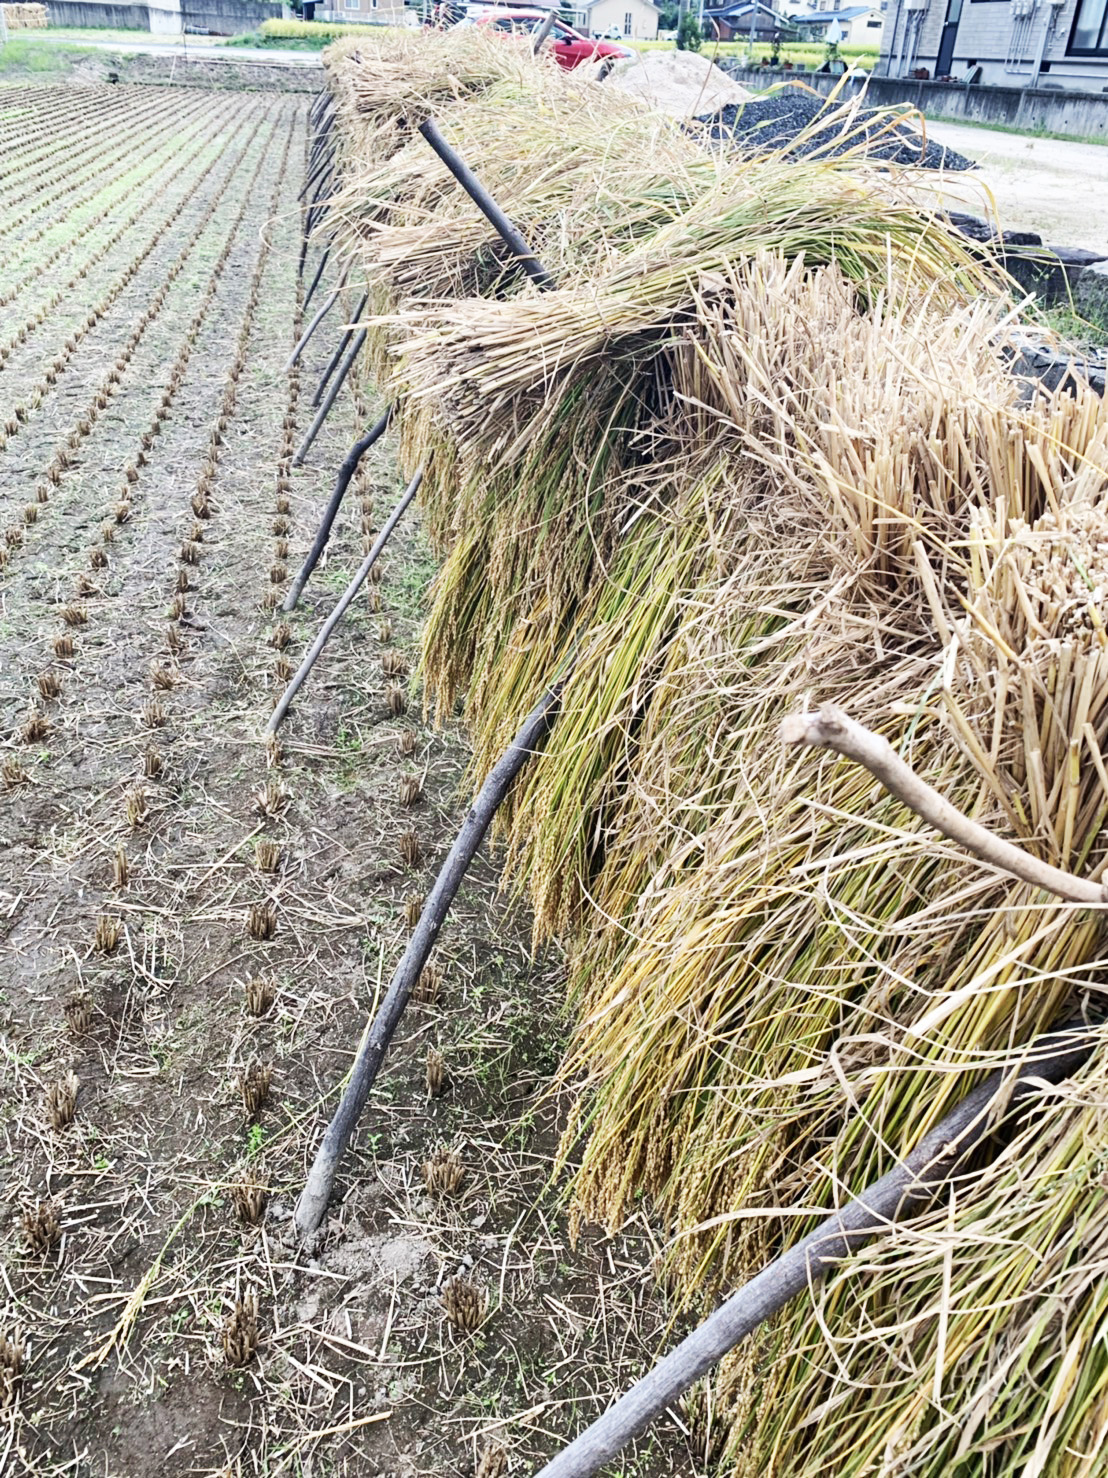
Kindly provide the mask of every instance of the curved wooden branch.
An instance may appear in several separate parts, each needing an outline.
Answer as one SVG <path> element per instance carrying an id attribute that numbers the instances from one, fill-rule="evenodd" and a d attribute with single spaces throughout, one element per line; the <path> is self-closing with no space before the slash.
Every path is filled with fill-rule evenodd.
<path id="1" fill-rule="evenodd" d="M 1013 1078 L 1006 1069 L 995 1072 L 953 1109 L 902 1163 L 842 1208 L 740 1289 L 569 1446 L 542 1469 L 536 1478 L 587 1478 L 644 1429 L 731 1349 L 794 1297 L 822 1279 L 842 1259 L 896 1222 L 930 1202 L 971 1150 L 994 1126 L 993 1107 L 1016 1108 L 1037 1095 L 1041 1084 L 1056 1082 L 1075 1073 L 1089 1058 L 1095 1044 L 1081 1024 L 1074 1021 L 1031 1044 L 1043 1056 L 1026 1057 Z"/>
<path id="2" fill-rule="evenodd" d="M 329 1202 L 339 1162 L 366 1102 L 388 1046 L 436 940 L 450 906 L 492 820 L 517 774 L 543 743 L 555 717 L 563 682 L 549 688 L 524 722 L 515 739 L 488 774 L 443 865 L 373 1023 L 364 1037 L 340 1103 L 325 1133 L 296 1208 L 294 1225 L 304 1238 L 318 1229 Z"/>
<path id="3" fill-rule="evenodd" d="M 963 815 L 904 762 L 885 738 L 853 720 L 835 705 L 827 704 L 816 713 L 795 714 L 786 718 L 781 727 L 782 742 L 828 748 L 864 766 L 885 788 L 929 824 L 987 864 L 1068 901 L 1093 905 L 1108 902 L 1107 886 L 1075 876 L 1038 859 Z"/>
<path id="4" fill-rule="evenodd" d="M 390 423 L 391 413 L 390 407 L 366 434 L 352 445 L 339 469 L 331 497 L 323 515 L 312 545 L 281 607 L 282 612 L 291 612 L 297 605 L 299 598 L 327 543 L 332 526 L 351 481 L 364 455 L 384 433 Z"/>

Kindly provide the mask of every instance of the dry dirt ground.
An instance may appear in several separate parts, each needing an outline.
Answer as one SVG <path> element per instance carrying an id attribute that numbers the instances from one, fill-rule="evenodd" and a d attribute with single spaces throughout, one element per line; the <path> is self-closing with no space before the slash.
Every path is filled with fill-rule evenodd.
<path id="1" fill-rule="evenodd" d="M 983 215 L 980 186 L 989 190 L 1002 229 L 1038 232 L 1048 244 L 1108 251 L 1108 146 L 1068 140 L 1042 138 L 942 122 L 927 122 L 927 136 L 975 160 L 980 168 L 971 175 L 950 181 L 959 193 L 968 186 L 968 208 Z"/>
<path id="2" fill-rule="evenodd" d="M 284 369 L 302 322 L 304 285 L 297 272 L 308 106 L 303 96 L 27 83 L 0 89 L 0 942 L 0 1473 L 21 1475 L 460 1474 L 533 1470 L 674 1337 L 651 1270 L 656 1247 L 645 1220 L 571 1244 L 554 1156 L 560 1102 L 548 1093 L 564 1030 L 558 959 L 531 959 L 522 909 L 508 907 L 487 859 L 471 877 L 435 953 L 436 978 L 404 1024 L 361 1126 L 321 1241 L 302 1249 L 289 1234 L 294 1197 L 366 1021 L 406 941 L 405 901 L 423 896 L 465 809 L 464 742 L 423 722 L 417 676 L 403 680 L 399 715 L 386 706 L 385 654 L 412 661 L 432 559 L 413 521 L 336 636 L 274 748 L 260 737 L 273 701 L 401 485 L 387 444 L 375 449 L 339 520 L 330 557 L 287 627 L 272 607 L 304 552 L 343 451 L 380 408 L 345 390 L 303 470 L 288 466 L 342 320 L 336 312 L 296 373 Z M 700 1474 L 705 1432 L 677 1413 L 621 1469 L 626 1474 Z M 456 1329 L 444 1312 L 443 1282 L 461 1274 L 486 1312 L 476 1331 Z M 422 1166 L 445 1147 L 453 1189 L 427 1190 Z M 430 1051 L 444 1058 L 444 1083 L 427 1085 Z M 401 805 L 401 782 L 418 780 L 416 803 Z M 401 860 L 405 833 L 418 842 L 418 861 Z"/>

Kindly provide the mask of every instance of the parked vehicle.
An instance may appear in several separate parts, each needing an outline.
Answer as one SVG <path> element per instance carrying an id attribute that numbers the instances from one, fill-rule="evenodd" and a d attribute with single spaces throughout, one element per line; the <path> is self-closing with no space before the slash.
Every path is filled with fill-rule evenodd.
<path id="1" fill-rule="evenodd" d="M 566 69 L 572 69 L 584 62 L 611 57 L 627 57 L 632 54 L 626 47 L 614 44 L 607 40 L 594 40 L 582 34 L 559 19 L 555 19 L 550 34 L 550 47 L 557 62 Z M 547 11 L 525 8 L 511 9 L 498 7 L 472 8 L 465 18 L 457 22 L 457 26 L 482 25 L 494 30 L 531 36 L 547 18 Z"/>

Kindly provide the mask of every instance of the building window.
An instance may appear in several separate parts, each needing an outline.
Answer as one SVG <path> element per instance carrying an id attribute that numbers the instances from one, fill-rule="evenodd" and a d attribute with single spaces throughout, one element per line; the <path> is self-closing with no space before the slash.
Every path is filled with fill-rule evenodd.
<path id="1" fill-rule="evenodd" d="M 624 14 L 623 33 L 625 37 L 630 37 L 632 33 L 632 13 L 628 12 Z"/>
<path id="2" fill-rule="evenodd" d="M 353 10 L 357 11 L 360 7 L 360 0 L 344 0 L 344 9 L 348 11 Z"/>
<path id="3" fill-rule="evenodd" d="M 1072 53 L 1087 54 L 1108 54 L 1108 0 L 1078 0 L 1076 12 L 1068 50 Z"/>

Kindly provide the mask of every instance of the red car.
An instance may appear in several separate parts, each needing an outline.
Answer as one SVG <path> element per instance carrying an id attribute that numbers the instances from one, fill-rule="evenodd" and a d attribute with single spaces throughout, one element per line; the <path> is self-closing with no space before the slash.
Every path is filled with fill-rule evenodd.
<path id="1" fill-rule="evenodd" d="M 583 35 L 559 19 L 554 19 L 549 44 L 555 58 L 563 68 L 572 69 L 584 62 L 610 57 L 627 57 L 633 54 L 626 48 L 604 40 L 593 40 Z M 486 26 L 494 30 L 528 36 L 532 35 L 548 16 L 546 11 L 535 9 L 490 7 L 486 9 L 472 9 L 465 18 L 456 23 L 460 26 L 475 25 Z"/>

